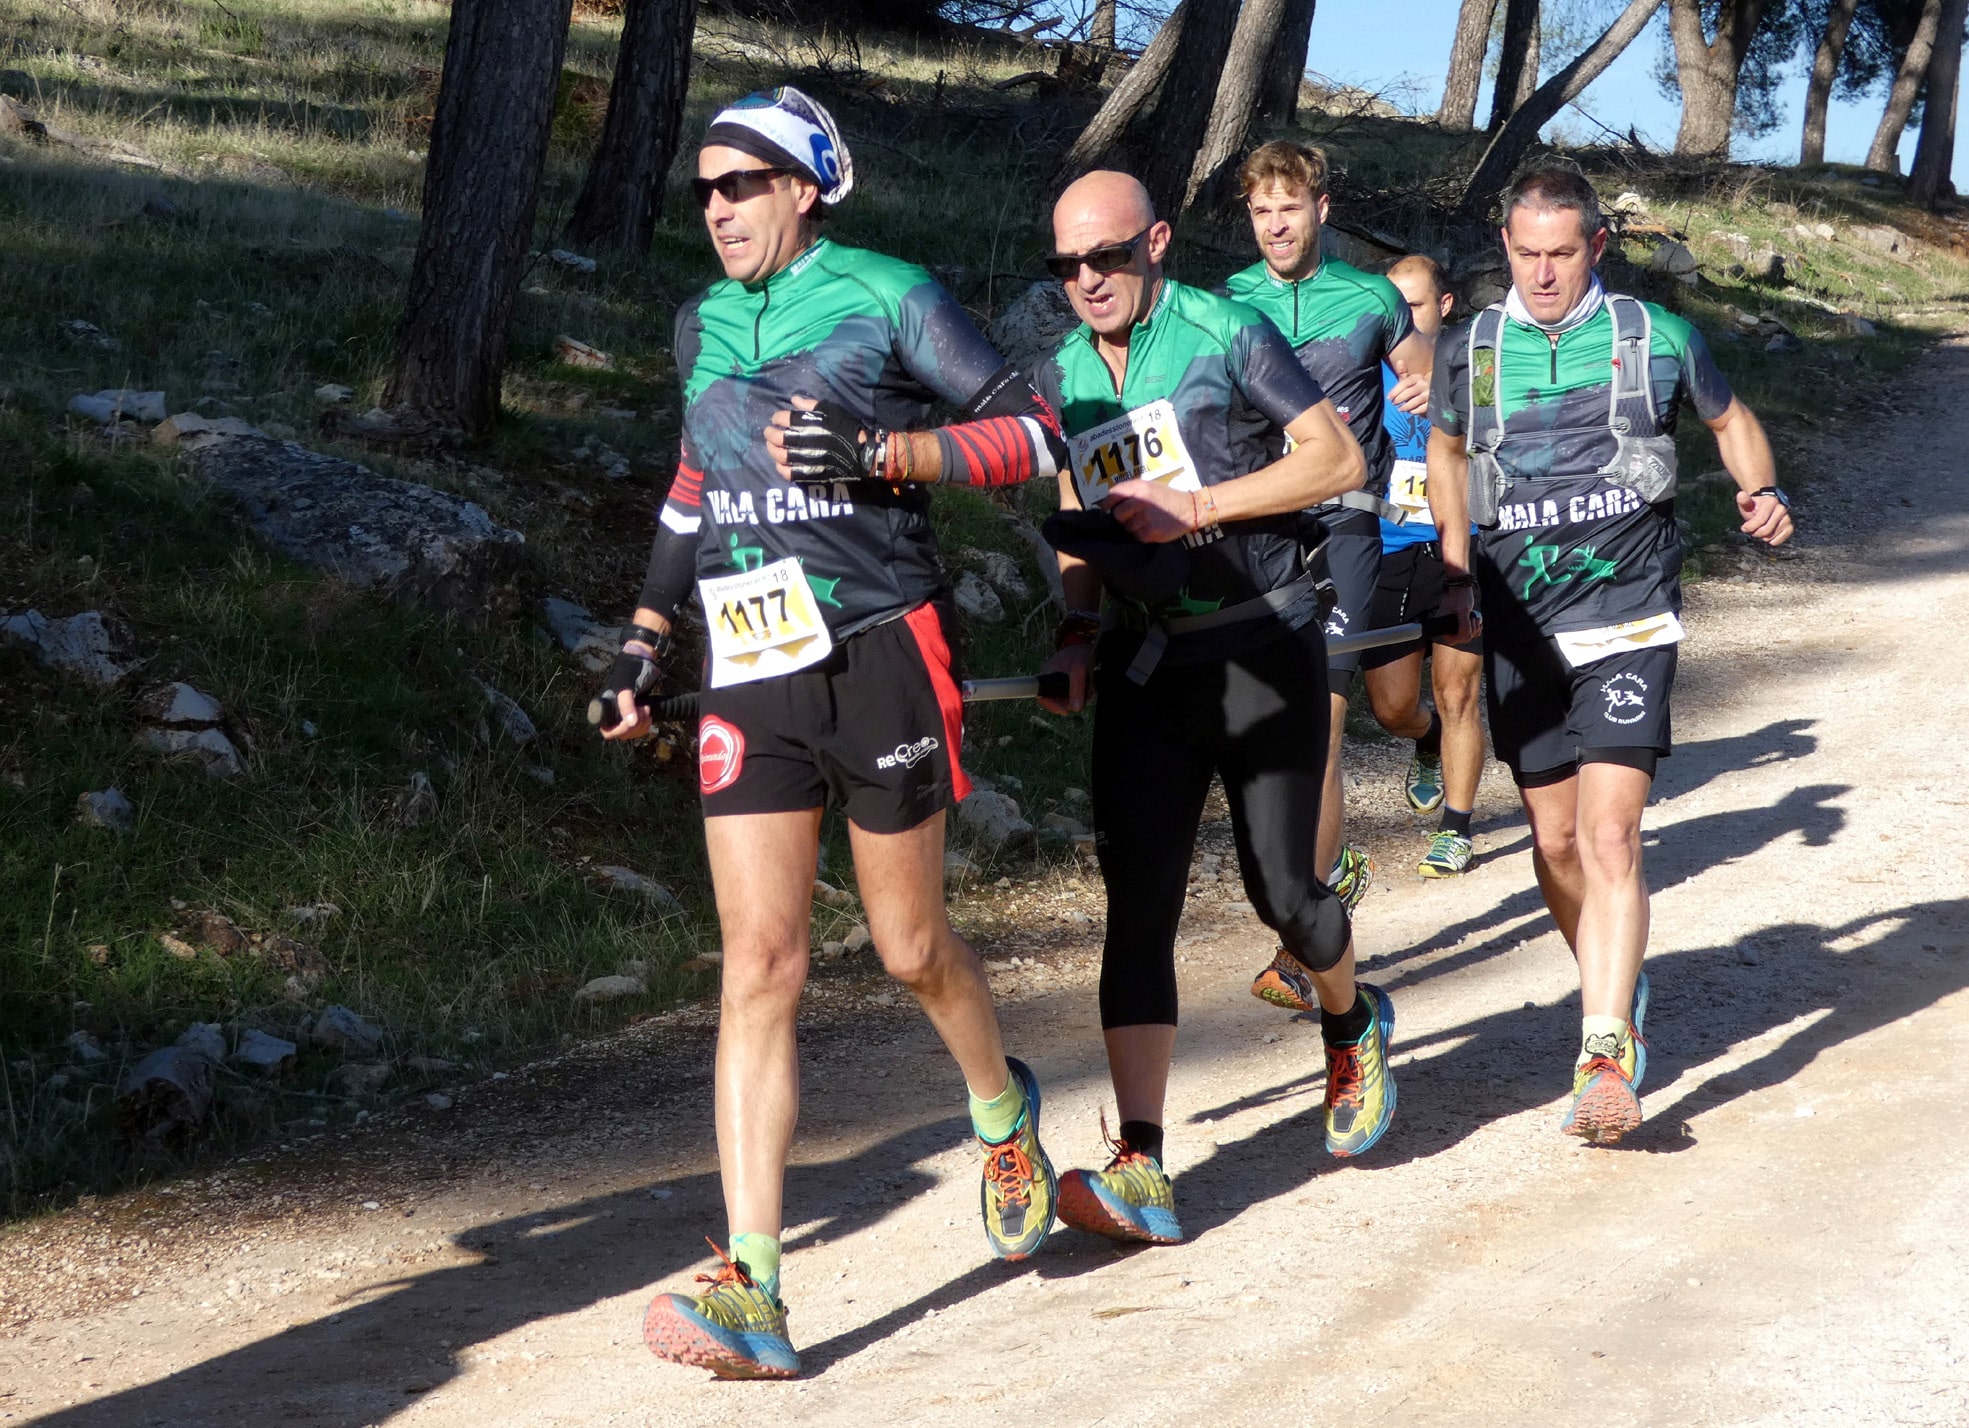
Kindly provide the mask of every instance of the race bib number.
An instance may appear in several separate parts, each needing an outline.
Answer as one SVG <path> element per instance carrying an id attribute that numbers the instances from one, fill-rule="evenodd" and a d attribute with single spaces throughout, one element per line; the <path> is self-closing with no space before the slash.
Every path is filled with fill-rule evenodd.
<path id="1" fill-rule="evenodd" d="M 1615 654 L 1677 643 L 1685 637 L 1678 617 L 1671 612 L 1590 630 L 1555 634 L 1554 639 L 1571 665 L 1578 668 Z"/>
<path id="2" fill-rule="evenodd" d="M 1391 502 L 1404 512 L 1403 522 L 1420 519 L 1424 524 L 1431 520 L 1426 491 L 1427 463 L 1397 458 L 1391 471 L 1389 493 Z"/>
<path id="3" fill-rule="evenodd" d="M 789 673 L 816 664 L 832 651 L 831 637 L 798 558 L 789 557 L 751 571 L 700 580 L 699 591 L 706 618 L 710 646 L 712 687 L 721 688 Z"/>
<path id="4" fill-rule="evenodd" d="M 1179 429 L 1172 403 L 1165 399 L 1134 409 L 1070 439 L 1069 445 L 1077 492 L 1084 507 L 1091 509 L 1103 502 L 1114 485 L 1136 479 L 1160 482 L 1179 492 L 1201 490 L 1200 480 Z"/>

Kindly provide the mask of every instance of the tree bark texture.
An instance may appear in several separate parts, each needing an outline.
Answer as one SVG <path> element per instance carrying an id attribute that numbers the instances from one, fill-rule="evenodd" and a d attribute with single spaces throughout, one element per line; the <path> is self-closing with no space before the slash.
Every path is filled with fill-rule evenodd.
<path id="1" fill-rule="evenodd" d="M 454 0 L 423 188 L 423 219 L 384 404 L 473 436 L 482 435 L 496 419 L 515 292 L 527 258 L 571 12 L 571 0 Z"/>
<path id="2" fill-rule="evenodd" d="M 1182 0 L 1166 19 L 1134 65 L 1110 93 L 1062 161 L 1059 178 L 1069 178 L 1098 167 L 1118 146 L 1132 121 L 1152 97 L 1170 69 L 1190 15 L 1191 0 Z"/>
<path id="3" fill-rule="evenodd" d="M 1437 115 L 1438 126 L 1446 130 L 1464 132 L 1472 130 L 1487 48 L 1497 0 L 1462 0 L 1443 96 Z"/>
<path id="4" fill-rule="evenodd" d="M 1257 116 L 1261 121 L 1289 125 L 1295 118 L 1300 89 L 1307 65 L 1311 29 L 1315 16 L 1316 0 L 1287 0 L 1285 12 L 1260 90 Z"/>
<path id="5" fill-rule="evenodd" d="M 1490 142 L 1464 190 L 1459 206 L 1466 212 L 1481 216 L 1509 181 L 1518 164 L 1545 124 L 1603 73 L 1648 24 L 1664 0 L 1632 0 L 1592 45 L 1538 88 Z"/>
<path id="6" fill-rule="evenodd" d="M 1954 191 L 1951 177 L 1965 17 L 1969 17 L 1969 0 L 1943 0 L 1936 42 L 1927 72 L 1923 121 L 1910 174 L 1908 192 L 1912 201 L 1931 207 Z"/>
<path id="7" fill-rule="evenodd" d="M 1816 49 L 1809 80 L 1804 114 L 1800 162 L 1801 166 L 1816 166 L 1824 163 L 1825 131 L 1830 95 L 1838 73 L 1848 34 L 1859 0 L 1832 0 L 1825 31 Z"/>
<path id="8" fill-rule="evenodd" d="M 1766 0 L 1723 0 L 1713 41 L 1706 36 L 1702 16 L 1702 0 L 1669 0 L 1671 33 L 1683 103 L 1675 154 L 1723 158 L 1728 156 L 1740 72 L 1749 46 L 1765 14 Z"/>
<path id="9" fill-rule="evenodd" d="M 1898 147 L 1927 73 L 1940 23 L 1943 0 L 1925 0 L 1916 30 L 1892 84 L 1882 117 L 1864 164 L 1871 172 L 1899 173 Z"/>
<path id="10" fill-rule="evenodd" d="M 620 49 L 603 130 L 569 225 L 568 237 L 577 246 L 615 249 L 636 254 L 647 253 L 663 204 L 665 183 L 676 154 L 688 84 L 697 0 L 625 0 Z"/>
<path id="11" fill-rule="evenodd" d="M 1539 58 L 1540 0 L 1505 0 L 1506 5 L 1498 74 L 1494 88 L 1492 109 L 1488 127 L 1491 132 L 1499 130 L 1536 89 Z"/>
<path id="12" fill-rule="evenodd" d="M 1186 0 L 1190 13 L 1171 68 L 1163 83 L 1145 142 L 1139 175 L 1159 216 L 1173 218 L 1186 205 L 1191 170 L 1200 151 L 1230 47 L 1240 7 L 1238 0 Z"/>
<path id="13" fill-rule="evenodd" d="M 1227 198 L 1221 183 L 1231 165 L 1238 161 L 1251 125 L 1287 10 L 1288 0 L 1243 0 L 1200 146 L 1190 170 L 1182 197 L 1182 207 L 1186 209 L 1208 185 L 1215 200 Z"/>
<path id="14" fill-rule="evenodd" d="M 1112 51 L 1117 47 L 1117 0 L 1096 0 L 1090 24 L 1089 44 Z"/>

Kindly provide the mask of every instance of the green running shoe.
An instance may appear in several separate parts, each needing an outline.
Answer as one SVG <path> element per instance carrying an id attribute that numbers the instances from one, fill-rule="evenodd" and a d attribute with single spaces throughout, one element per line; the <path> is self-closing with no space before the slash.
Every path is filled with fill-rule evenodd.
<path id="1" fill-rule="evenodd" d="M 654 1355 L 668 1361 L 708 1369 L 717 1377 L 727 1379 L 782 1379 L 796 1376 L 800 1363 L 787 1335 L 787 1308 L 755 1283 L 743 1263 L 734 1261 L 712 1242 L 722 1264 L 717 1274 L 696 1277 L 712 1287 L 694 1299 L 680 1294 L 658 1294 L 650 1304 L 644 1322 L 644 1341 Z"/>
<path id="2" fill-rule="evenodd" d="M 1365 849 L 1352 845 L 1345 845 L 1332 877 L 1331 886 L 1350 916 L 1364 897 L 1373 878 L 1374 869 L 1371 857 Z"/>
<path id="3" fill-rule="evenodd" d="M 1434 835 L 1429 849 L 1418 863 L 1416 870 L 1419 876 L 1426 878 L 1441 878 L 1455 876 L 1465 871 L 1473 857 L 1473 840 L 1448 830 L 1441 830 Z"/>
<path id="4" fill-rule="evenodd" d="M 1367 1000 L 1373 1013 L 1368 1029 L 1355 1044 L 1325 1046 L 1327 1069 L 1325 1104 L 1326 1148 L 1337 1157 L 1355 1157 L 1372 1147 L 1386 1132 L 1396 1108 L 1397 1092 L 1387 1061 L 1395 1018 L 1392 1003 L 1386 992 L 1370 984 L 1357 982 L 1357 995 Z"/>
<path id="5" fill-rule="evenodd" d="M 1011 1135 L 1001 1142 L 979 1141 L 986 1157 L 981 1186 L 981 1208 L 988 1241 L 995 1255 L 1011 1261 L 1021 1261 L 1040 1248 L 1050 1231 L 1058 1195 L 1058 1180 L 1037 1135 L 1042 1096 L 1035 1075 L 1023 1061 L 1008 1057 L 1008 1066 L 1024 1091 L 1025 1107 Z"/>
<path id="6" fill-rule="evenodd" d="M 1071 1170 L 1060 1180 L 1060 1219 L 1073 1228 L 1121 1241 L 1173 1245 L 1184 1238 L 1174 1210 L 1172 1182 L 1156 1159 L 1108 1136 L 1104 1112 L 1101 1133 L 1114 1155 L 1104 1171 Z"/>
<path id="7" fill-rule="evenodd" d="M 1440 755 L 1431 759 L 1418 752 L 1412 756 L 1404 782 L 1403 792 L 1408 805 L 1418 816 L 1435 812 L 1442 804 L 1445 792 Z"/>

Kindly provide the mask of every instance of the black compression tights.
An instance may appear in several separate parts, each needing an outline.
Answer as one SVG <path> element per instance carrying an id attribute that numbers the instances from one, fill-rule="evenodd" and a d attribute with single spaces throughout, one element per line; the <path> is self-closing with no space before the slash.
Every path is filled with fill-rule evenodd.
<path id="1" fill-rule="evenodd" d="M 1098 678 L 1092 765 L 1093 808 L 1107 899 L 1107 924 L 1100 992 L 1102 1027 L 1177 1023 L 1175 940 L 1198 823 L 1213 773 L 1223 779 L 1247 895 L 1258 914 L 1302 962 L 1322 971 L 1342 957 L 1350 935 L 1345 909 L 1321 879 L 1315 849 L 1329 714 L 1323 653 L 1318 644 L 1290 635 L 1225 662 L 1160 669 L 1144 688 L 1125 679 L 1125 662 L 1104 658 Z"/>

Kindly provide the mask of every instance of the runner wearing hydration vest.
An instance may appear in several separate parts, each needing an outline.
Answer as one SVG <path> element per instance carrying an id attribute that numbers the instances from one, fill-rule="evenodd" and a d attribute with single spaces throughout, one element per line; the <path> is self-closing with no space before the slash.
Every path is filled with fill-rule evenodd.
<path id="1" fill-rule="evenodd" d="M 1323 505 L 1319 513 L 1328 533 L 1325 554 L 1337 598 L 1325 626 L 1331 636 L 1368 629 L 1381 561 L 1379 516 L 1396 513 L 1388 498 L 1394 454 L 1383 420 L 1382 364 L 1391 363 L 1400 374 L 1395 404 L 1413 413 L 1425 411 L 1433 345 L 1415 332 L 1406 302 L 1391 283 L 1321 253 L 1321 230 L 1329 215 L 1328 164 L 1323 151 L 1276 140 L 1257 149 L 1241 168 L 1240 180 L 1262 261 L 1228 280 L 1226 293 L 1270 316 L 1351 430 L 1367 459 L 1364 487 Z M 1351 653 L 1329 657 L 1329 746 L 1319 843 L 1323 867 L 1352 912 L 1366 891 L 1374 871 L 1365 849 L 1345 846 L 1341 744 L 1349 693 L 1362 655 Z M 1314 1002 L 1304 968 L 1281 955 L 1253 981 L 1253 994 L 1294 1011 L 1308 1011 Z"/>
<path id="2" fill-rule="evenodd" d="M 962 707 L 953 657 L 947 584 L 937 560 L 926 482 L 995 486 L 1053 474 L 1065 454 L 1054 415 L 923 269 L 822 238 L 820 222 L 853 188 L 852 162 L 826 109 L 789 87 L 744 99 L 715 116 L 698 157 L 697 197 L 727 277 L 679 311 L 674 350 L 685 392 L 682 447 L 631 632 L 605 692 L 621 716 L 608 738 L 641 738 L 650 723 L 636 697 L 650 689 L 683 598 L 696 586 L 709 640 L 697 743 L 706 843 L 724 940 L 715 1101 L 730 1247 L 703 1295 L 658 1294 L 645 1319 L 645 1341 L 658 1356 L 736 1378 L 789 1377 L 799 1369 L 778 1291 L 783 1180 L 799 1096 L 794 1017 L 807 969 L 812 888 L 824 805 L 845 811 L 870 933 L 887 970 L 917 997 L 960 1066 L 984 1160 L 982 1199 L 987 1241 L 1000 1257 L 1023 1260 L 1042 1244 L 1054 1216 L 1055 1177 L 1038 1140 L 1039 1088 L 1029 1068 L 1006 1057 L 981 962 L 949 926 L 943 907 L 944 810 L 969 788 L 960 760 Z M 958 424 L 923 431 L 938 400 L 963 412 Z"/>
<path id="3" fill-rule="evenodd" d="M 1607 242 L 1596 193 L 1577 169 L 1548 160 L 1515 180 L 1503 196 L 1503 239 L 1514 283 L 1504 303 L 1441 335 L 1435 368 L 1427 483 L 1449 585 L 1443 607 L 1474 633 L 1473 582 L 1481 595 L 1488 710 L 1494 747 L 1517 781 L 1530 824 L 1540 891 L 1581 968 L 1583 1029 L 1563 1131 L 1604 1145 L 1641 1124 L 1637 1091 L 1645 1071 L 1647 892 L 1642 870 L 1639 826 L 1658 758 L 1670 753 L 1669 703 L 1681 630 L 1674 432 L 1678 408 L 1685 399 L 1716 436 L 1748 535 L 1776 546 L 1793 531 L 1768 442 L 1757 419 L 1732 393 L 1694 328 L 1660 307 L 1603 291 L 1593 271 Z M 1469 521 L 1480 527 L 1472 560 Z"/>
<path id="4" fill-rule="evenodd" d="M 1163 1168 L 1163 1107 L 1177 1020 L 1174 944 L 1196 832 L 1213 775 L 1222 778 L 1248 895 L 1259 915 L 1308 970 L 1320 1008 L 1327 1067 L 1326 1147 L 1337 1156 L 1361 1154 L 1385 1132 L 1396 1102 L 1386 1060 L 1394 1013 L 1385 993 L 1355 981 L 1348 913 L 1323 878 L 1315 840 L 1323 775 L 1327 687 L 1318 585 L 1306 566 L 1307 506 L 1359 485 L 1364 467 L 1355 442 L 1272 324 L 1252 309 L 1163 277 L 1170 233 L 1133 177 L 1098 171 L 1073 183 L 1054 209 L 1055 254 L 1048 262 L 1083 321 L 1037 373 L 1040 389 L 1061 418 L 1071 454 L 1047 537 L 1059 550 L 1069 609 L 1051 667 L 1069 673 L 1072 693 L 1057 711 L 1078 711 L 1092 686 L 1096 696 L 1091 783 L 1097 849 L 1108 900 L 1099 1006 L 1121 1123 L 1107 1168 L 1062 1176 L 1059 1213 L 1066 1224 L 1119 1239 L 1168 1244 L 1181 1238 L 1171 1183 Z M 1278 428 L 1299 444 L 1277 459 Z"/>

